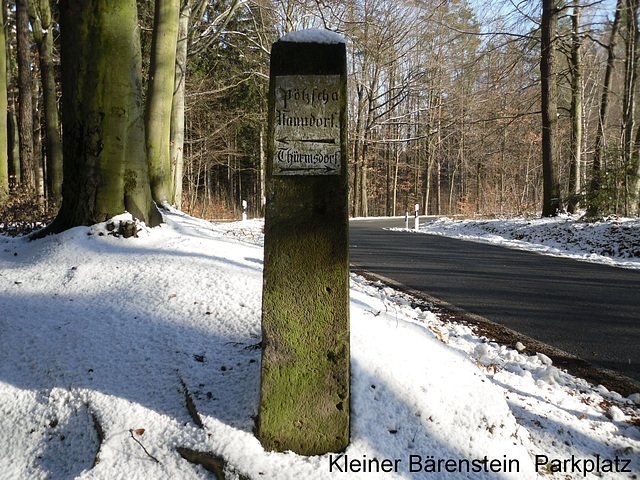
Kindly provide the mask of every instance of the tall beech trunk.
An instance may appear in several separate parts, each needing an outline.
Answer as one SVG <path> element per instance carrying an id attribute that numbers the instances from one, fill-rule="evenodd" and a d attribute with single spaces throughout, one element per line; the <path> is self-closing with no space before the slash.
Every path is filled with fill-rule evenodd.
<path id="1" fill-rule="evenodd" d="M 18 124 L 20 159 L 21 185 L 29 193 L 35 192 L 36 184 L 33 139 L 33 116 L 32 85 L 33 81 L 31 71 L 29 31 L 28 0 L 16 0 L 17 27 L 17 47 L 19 95 Z"/>
<path id="2" fill-rule="evenodd" d="M 10 189 L 13 184 L 14 187 L 21 184 L 21 170 L 19 150 L 19 143 L 18 124 L 16 112 L 15 94 L 8 97 L 7 127 L 9 147 L 9 175 Z"/>
<path id="3" fill-rule="evenodd" d="M 357 94 L 356 113 L 355 138 L 353 141 L 353 149 L 354 169 L 353 180 L 354 178 L 352 205 L 353 205 L 353 216 L 358 217 L 362 215 L 361 204 L 361 198 L 362 192 L 361 185 L 362 151 L 364 148 L 364 88 L 358 85 Z"/>
<path id="4" fill-rule="evenodd" d="M 172 101 L 170 128 L 171 191 L 169 200 L 177 209 L 181 209 L 183 165 L 183 157 L 185 122 L 185 88 L 188 46 L 188 30 L 192 5 L 192 0 L 183 0 L 180 10 L 179 18 L 175 64 L 174 91 Z"/>
<path id="5" fill-rule="evenodd" d="M 40 104 L 38 100 L 41 96 L 41 89 L 39 65 L 35 64 L 33 67 L 33 75 L 34 81 L 33 83 L 32 98 L 37 100 L 32 103 L 33 111 L 33 123 L 34 127 L 33 136 L 34 160 L 35 180 L 35 199 L 40 208 L 44 210 L 46 204 L 45 177 L 44 159 L 42 145 L 42 120 L 40 108 Z"/>
<path id="6" fill-rule="evenodd" d="M 176 51 L 180 5 L 179 0 L 155 0 L 154 28 L 152 40 L 146 110 L 145 114 L 146 142 L 152 193 L 154 200 L 162 206 L 170 202 L 171 190 L 170 127 L 174 88 Z"/>
<path id="7" fill-rule="evenodd" d="M 60 0 L 60 13 L 62 78 L 62 107 L 64 166 L 63 202 L 58 216 L 46 230 L 37 234 L 56 233 L 75 226 L 92 224 L 104 221 L 127 210 L 135 217 L 154 227 L 161 221 L 161 217 L 151 198 L 145 151 L 141 72 L 141 53 L 136 0 Z"/>
<path id="8" fill-rule="evenodd" d="M 543 201 L 542 216 L 548 217 L 558 215 L 560 208 L 560 194 L 557 170 L 558 159 L 557 142 L 557 91 L 555 67 L 556 61 L 556 54 L 555 39 L 557 27 L 558 7 L 556 0 L 543 0 L 541 27 L 541 56 L 542 112 L 542 149 L 543 171 Z"/>
<path id="9" fill-rule="evenodd" d="M 9 190 L 9 146 L 8 127 L 7 122 L 9 116 L 3 112 L 8 112 L 7 87 L 7 62 L 5 36 L 5 30 L 3 26 L 0 26 L 0 201 L 4 200 L 8 194 Z M 4 26 L 5 7 L 3 6 L 0 11 L 0 17 L 3 21 Z"/>
<path id="10" fill-rule="evenodd" d="M 47 182 L 49 198 L 56 203 L 60 203 L 62 196 L 63 164 L 62 143 L 58 110 L 57 105 L 57 97 L 53 56 L 53 39 L 52 18 L 49 0 L 29 0 L 29 13 L 34 38 L 38 47 L 41 76 L 45 124 L 45 132 L 47 172 Z"/>
<path id="11" fill-rule="evenodd" d="M 5 41 L 5 51 L 0 53 L 4 53 L 4 57 L 6 66 L 6 74 L 4 78 L 6 85 L 7 101 L 8 105 L 6 119 L 7 129 L 9 188 L 15 187 L 21 183 L 19 144 L 16 110 L 16 100 L 15 87 L 11 70 L 11 51 L 10 42 L 6 42 L 10 38 L 10 27 L 7 21 L 8 15 L 7 6 L 7 2 L 2 2 L 2 8 L 4 23 L 3 33 Z"/>
<path id="12" fill-rule="evenodd" d="M 582 123 L 583 119 L 582 112 L 583 107 L 582 96 L 582 56 L 581 51 L 582 41 L 579 30 L 580 28 L 581 6 L 579 1 L 573 6 L 573 13 L 571 17 L 572 23 L 571 61 L 570 65 L 571 75 L 571 106 L 570 110 L 571 124 L 571 154 L 569 178 L 569 198 L 567 204 L 567 209 L 569 213 L 575 213 L 581 191 L 582 132 Z"/>

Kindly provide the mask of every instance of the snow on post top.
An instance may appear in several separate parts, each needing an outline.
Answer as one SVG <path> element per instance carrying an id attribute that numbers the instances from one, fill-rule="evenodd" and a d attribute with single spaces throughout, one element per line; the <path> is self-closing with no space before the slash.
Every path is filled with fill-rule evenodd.
<path id="1" fill-rule="evenodd" d="M 311 43 L 324 44 L 335 44 L 346 43 L 344 37 L 332 31 L 314 28 L 313 28 L 292 32 L 283 36 L 277 40 L 280 42 Z"/>

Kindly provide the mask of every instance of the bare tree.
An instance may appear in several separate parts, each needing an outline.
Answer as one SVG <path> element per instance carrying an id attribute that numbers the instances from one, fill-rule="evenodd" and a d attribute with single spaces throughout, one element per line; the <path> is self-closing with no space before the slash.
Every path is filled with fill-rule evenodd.
<path id="1" fill-rule="evenodd" d="M 182 181 L 184 165 L 185 107 L 185 94 L 188 57 L 206 48 L 222 33 L 237 10 L 246 3 L 246 0 L 232 0 L 231 5 L 218 15 L 205 21 L 205 17 L 210 17 L 204 12 L 208 2 L 201 0 L 182 0 L 180 7 L 175 62 L 174 84 L 171 111 L 170 134 L 170 162 L 171 190 L 169 202 L 181 209 L 182 193 Z"/>
<path id="2" fill-rule="evenodd" d="M 638 188 L 640 181 L 640 164 L 638 160 L 637 145 L 634 138 L 634 130 L 636 129 L 635 108 L 636 89 L 638 76 L 638 62 L 640 42 L 640 35 L 638 31 L 638 0 L 627 0 L 625 15 L 626 24 L 625 47 L 625 71 L 623 97 L 622 136 L 623 145 L 622 149 L 625 173 L 625 215 L 638 213 Z"/>
<path id="3" fill-rule="evenodd" d="M 588 218 L 597 218 L 600 214 L 601 209 L 602 169 L 602 154 L 610 95 L 613 73 L 615 65 L 616 48 L 617 44 L 619 27 L 623 4 L 623 0 L 618 0 L 611 29 L 610 40 L 607 49 L 607 60 L 600 105 L 598 120 L 598 125 L 595 134 L 595 139 L 593 153 L 593 161 L 591 177 L 588 196 L 588 202 L 586 216 Z"/>

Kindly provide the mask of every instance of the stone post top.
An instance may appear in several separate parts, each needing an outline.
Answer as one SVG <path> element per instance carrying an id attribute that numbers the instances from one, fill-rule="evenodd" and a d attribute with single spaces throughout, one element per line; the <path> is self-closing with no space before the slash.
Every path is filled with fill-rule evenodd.
<path id="1" fill-rule="evenodd" d="M 305 43 L 328 44 L 337 44 L 346 43 L 344 37 L 339 34 L 329 30 L 313 28 L 292 32 L 281 37 L 276 41 L 279 42 Z"/>

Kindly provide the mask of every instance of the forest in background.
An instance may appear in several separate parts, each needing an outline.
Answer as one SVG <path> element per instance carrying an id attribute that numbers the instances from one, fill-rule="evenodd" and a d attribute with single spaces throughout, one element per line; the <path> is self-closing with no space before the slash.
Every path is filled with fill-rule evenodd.
<path id="1" fill-rule="evenodd" d="M 210 219 L 237 218 L 247 200 L 250 216 L 261 216 L 264 192 L 264 153 L 270 46 L 281 35 L 305 28 L 326 28 L 342 34 L 347 42 L 349 78 L 350 199 L 352 216 L 402 215 L 417 203 L 423 213 L 476 215 L 539 214 L 550 200 L 554 206 L 546 214 L 588 207 L 598 214 L 637 215 L 640 133 L 635 116 L 638 64 L 638 0 L 560 2 L 555 0 L 537 2 L 441 0 L 223 0 L 137 1 L 141 45 L 143 92 L 148 92 L 155 27 L 154 9 L 163 4 L 179 5 L 174 95 L 184 95 L 183 114 L 173 106 L 170 138 L 172 175 L 177 176 L 169 202 L 190 214 Z M 44 219 L 55 217 L 61 201 L 62 180 L 59 109 L 62 71 L 59 49 L 58 2 L 46 0 L 18 0 L 4 5 L 7 81 L 7 160 L 0 162 L 0 224 L 26 214 Z M 172 126 L 182 114 L 184 131 Z M 26 23 L 20 7 L 29 12 Z"/>

